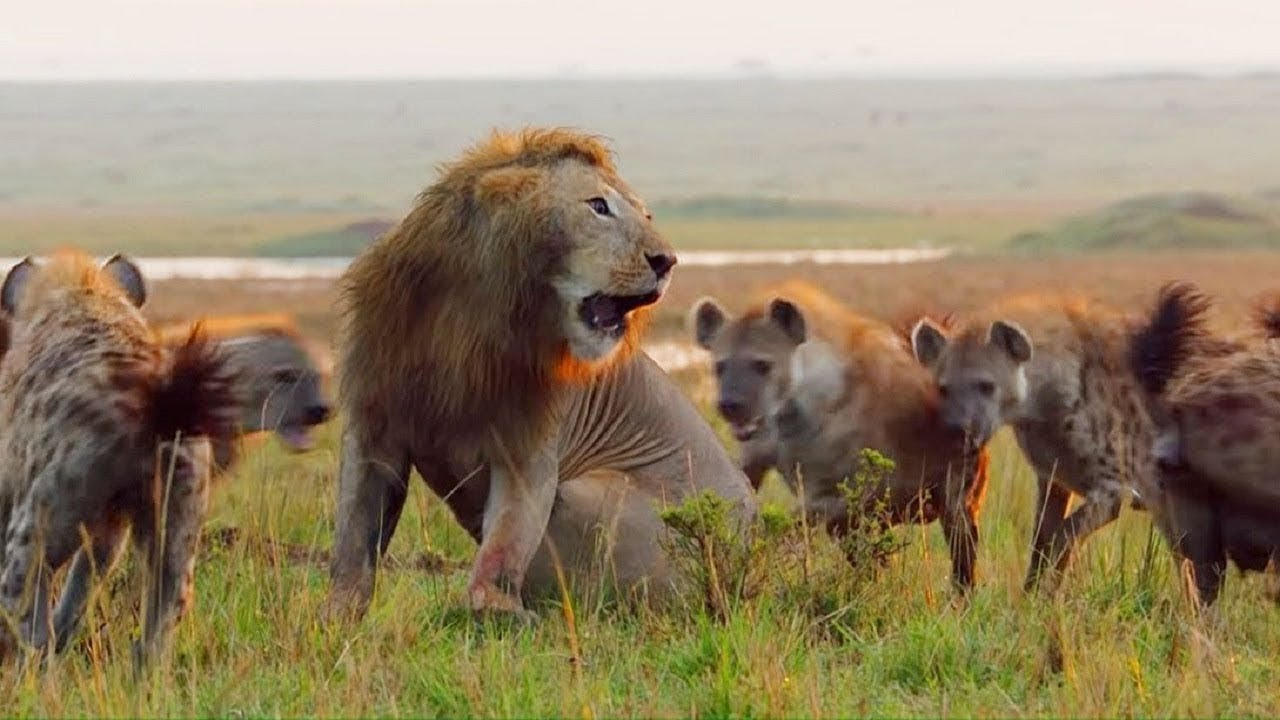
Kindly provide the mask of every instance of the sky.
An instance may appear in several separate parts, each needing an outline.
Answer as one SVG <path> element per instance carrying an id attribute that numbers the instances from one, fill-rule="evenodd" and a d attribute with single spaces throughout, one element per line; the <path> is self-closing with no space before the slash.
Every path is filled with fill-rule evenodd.
<path id="1" fill-rule="evenodd" d="M 782 75 L 882 75 L 939 76 L 1185 70 L 1280 69 L 1280 0 L 723 0 L 535 0 L 0 0 L 0 80 L 374 78 L 474 78 L 478 77 L 719 75 L 763 67 Z"/>

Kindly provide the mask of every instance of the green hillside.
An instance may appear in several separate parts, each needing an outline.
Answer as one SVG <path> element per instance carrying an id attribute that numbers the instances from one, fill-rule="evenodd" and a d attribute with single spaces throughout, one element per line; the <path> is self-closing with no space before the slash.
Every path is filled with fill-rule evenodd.
<path id="1" fill-rule="evenodd" d="M 1147 195 L 1125 200 L 1088 213 L 1071 217 L 1046 230 L 1021 233 L 1010 240 L 1009 249 L 1028 252 L 1062 252 L 1112 250 L 1203 249 L 1280 247 L 1280 216 L 1275 205 L 1258 198 L 1239 198 L 1199 192 Z"/>

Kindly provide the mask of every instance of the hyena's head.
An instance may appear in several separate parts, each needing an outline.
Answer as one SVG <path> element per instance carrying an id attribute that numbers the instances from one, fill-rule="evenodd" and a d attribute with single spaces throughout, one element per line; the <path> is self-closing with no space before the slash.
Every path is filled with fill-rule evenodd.
<path id="1" fill-rule="evenodd" d="M 776 298 L 761 310 L 752 310 L 735 319 L 712 298 L 704 298 L 696 304 L 691 314 L 692 332 L 698 345 L 712 354 L 718 389 L 717 410 L 730 425 L 736 439 L 741 442 L 751 440 L 767 430 L 767 417 L 772 399 L 782 393 L 788 384 L 791 353 L 806 339 L 806 322 L 798 307 L 786 299 Z"/>
<path id="2" fill-rule="evenodd" d="M 933 372 L 937 382 L 940 399 L 940 418 L 943 424 L 954 431 L 963 432 L 973 445 L 986 444 L 1026 398 L 1027 386 L 1025 367 L 1032 357 L 1032 343 L 1025 331 L 1012 322 L 999 320 L 976 327 L 963 327 L 951 337 L 930 320 L 923 319 L 912 329 L 911 340 L 915 357 Z"/>

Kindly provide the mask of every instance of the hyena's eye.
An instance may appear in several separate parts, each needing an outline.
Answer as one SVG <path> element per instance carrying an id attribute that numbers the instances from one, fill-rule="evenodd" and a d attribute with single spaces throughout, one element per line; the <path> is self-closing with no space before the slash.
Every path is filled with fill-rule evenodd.
<path id="1" fill-rule="evenodd" d="M 992 397 L 995 392 L 995 386 L 993 382 L 984 380 L 976 382 L 976 390 L 982 395 L 986 397 Z"/>
<path id="2" fill-rule="evenodd" d="M 726 370 L 727 364 L 725 361 L 721 360 L 714 363 L 714 371 L 717 377 L 722 376 Z"/>
<path id="3" fill-rule="evenodd" d="M 285 369 L 275 371 L 272 375 L 274 381 L 281 384 L 294 384 L 298 382 L 300 378 L 300 374 L 295 370 Z"/>
<path id="4" fill-rule="evenodd" d="M 949 386 L 945 384 L 938 384 L 938 390 L 940 397 L 945 398 L 949 395 Z"/>
<path id="5" fill-rule="evenodd" d="M 756 360 L 752 362 L 752 368 L 755 373 L 759 375 L 766 375 L 772 370 L 772 362 L 765 360 Z"/>
<path id="6" fill-rule="evenodd" d="M 612 211 L 607 201 L 601 197 L 594 197 L 586 201 L 590 208 L 598 215 L 608 217 L 613 215 Z"/>

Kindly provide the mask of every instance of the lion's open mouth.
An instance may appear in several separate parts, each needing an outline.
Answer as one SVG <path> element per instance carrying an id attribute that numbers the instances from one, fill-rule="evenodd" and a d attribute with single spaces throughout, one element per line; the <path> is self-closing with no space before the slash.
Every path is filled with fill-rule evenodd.
<path id="1" fill-rule="evenodd" d="M 655 303 L 661 295 L 656 290 L 651 292 L 637 295 L 612 295 L 596 293 L 585 298 L 580 304 L 579 315 L 586 326 L 596 332 L 613 337 L 620 337 L 625 333 L 627 325 L 627 314 L 638 308 Z"/>

